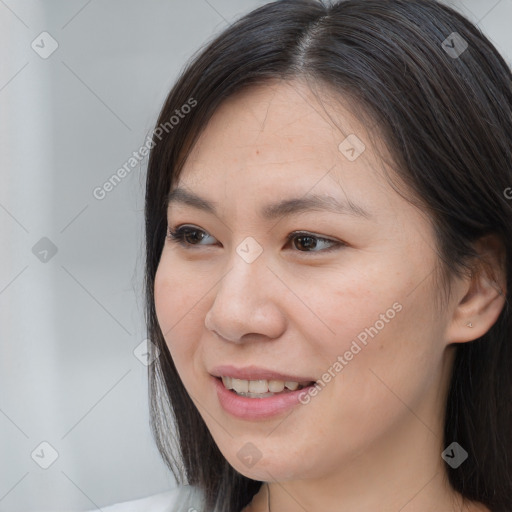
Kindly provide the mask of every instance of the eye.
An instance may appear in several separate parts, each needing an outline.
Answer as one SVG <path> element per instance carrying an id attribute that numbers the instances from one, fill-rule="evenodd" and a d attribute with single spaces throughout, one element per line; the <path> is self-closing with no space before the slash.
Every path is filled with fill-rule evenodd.
<path id="1" fill-rule="evenodd" d="M 297 249 L 299 245 L 307 249 L 304 251 L 299 249 L 300 252 L 321 252 L 323 253 L 332 251 L 346 245 L 340 241 L 328 239 L 317 235 L 306 232 L 292 232 L 287 237 L 288 242 L 297 241 L 293 244 Z M 327 244 L 331 246 L 321 250 L 312 250 Z"/>
<path id="2" fill-rule="evenodd" d="M 287 237 L 288 244 L 292 244 L 300 252 L 317 252 L 326 253 L 347 245 L 343 242 L 326 238 L 307 232 L 292 232 Z M 195 227 L 189 226 L 182 226 L 174 229 L 169 228 L 168 235 L 169 240 L 178 244 L 187 249 L 191 249 L 194 245 L 216 245 L 213 243 L 200 243 L 209 238 L 216 240 L 205 231 Z M 322 246 L 328 245 L 327 248 L 321 249 Z"/>
<path id="3" fill-rule="evenodd" d="M 196 243 L 205 239 L 209 236 L 213 238 L 204 231 L 200 229 L 192 227 L 183 226 L 173 230 L 169 228 L 168 236 L 170 240 L 177 243 L 186 248 L 190 248 L 191 245 L 212 245 L 210 244 L 202 244 Z"/>

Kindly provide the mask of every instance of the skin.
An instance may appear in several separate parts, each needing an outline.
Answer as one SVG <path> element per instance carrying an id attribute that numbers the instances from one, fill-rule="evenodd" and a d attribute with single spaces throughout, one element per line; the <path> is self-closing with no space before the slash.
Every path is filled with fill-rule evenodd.
<path id="1" fill-rule="evenodd" d="M 387 512 L 489 511 L 475 502 L 462 507 L 459 496 L 447 483 L 442 441 L 444 406 L 456 345 L 481 337 L 497 319 L 505 301 L 485 274 L 453 280 L 453 295 L 441 312 L 436 309 L 435 298 L 440 296 L 439 283 L 433 279 L 437 258 L 431 221 L 392 189 L 383 174 L 383 145 L 375 149 L 363 123 L 324 88 L 322 104 L 303 81 L 269 83 L 232 96 L 221 105 L 196 144 L 180 175 L 179 185 L 219 204 L 216 215 L 179 203 L 170 203 L 167 221 L 172 229 L 186 224 L 206 232 L 204 241 L 184 247 L 167 239 L 165 243 L 155 280 L 155 304 L 158 321 L 180 376 L 223 455 L 236 470 L 254 480 L 270 482 L 271 510 L 339 512 L 340 506 L 352 512 L 375 510 Z M 253 365 L 319 378 L 350 348 L 352 341 L 397 302 L 403 307 L 322 390 L 308 403 L 271 419 L 252 421 L 237 419 L 221 409 L 208 372 L 217 364 Z M 313 193 L 349 199 L 373 215 L 370 220 L 332 212 L 310 211 L 267 222 L 257 215 L 262 206 L 286 198 Z M 331 245 L 318 239 L 316 249 L 286 240 L 287 234 L 299 230 L 347 244 L 327 253 L 323 250 Z M 263 247 L 263 253 L 250 265 L 236 253 L 236 247 L 249 235 Z M 355 134 L 367 147 L 358 158 L 350 162 L 338 148 L 348 134 Z M 262 453 L 260 461 L 248 468 L 236 454 L 249 441 Z M 244 512 L 267 511 L 267 488 L 265 484 Z M 486 252 L 492 265 L 498 261 L 498 250 Z"/>

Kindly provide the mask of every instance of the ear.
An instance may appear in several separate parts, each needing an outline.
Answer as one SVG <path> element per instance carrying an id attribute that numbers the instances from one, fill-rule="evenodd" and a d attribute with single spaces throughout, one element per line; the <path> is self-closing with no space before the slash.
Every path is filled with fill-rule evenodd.
<path id="1" fill-rule="evenodd" d="M 476 241 L 475 248 L 480 256 L 470 276 L 465 278 L 457 288 L 457 294 L 458 300 L 445 333 L 446 344 L 467 342 L 480 338 L 492 327 L 497 320 L 504 306 L 507 294 L 506 285 L 505 248 L 500 238 L 496 235 L 488 235 Z"/>

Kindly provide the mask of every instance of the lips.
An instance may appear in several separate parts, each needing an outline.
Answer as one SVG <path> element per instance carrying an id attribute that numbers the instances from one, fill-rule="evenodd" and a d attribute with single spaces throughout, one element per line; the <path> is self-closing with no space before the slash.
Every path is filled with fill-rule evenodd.
<path id="1" fill-rule="evenodd" d="M 253 421 L 268 420 L 285 413 L 290 409 L 299 406 L 301 402 L 300 398 L 302 394 L 306 394 L 311 386 L 293 391 L 289 390 L 287 392 L 263 394 L 263 396 L 255 397 L 250 393 L 246 396 L 242 396 L 233 391 L 226 388 L 220 378 L 212 376 L 210 378 L 217 397 L 218 402 L 222 409 L 231 416 L 246 421 Z M 284 377 L 286 375 L 278 374 Z"/>
<path id="2" fill-rule="evenodd" d="M 285 373 L 267 368 L 254 366 L 238 367 L 231 365 L 220 365 L 210 369 L 211 380 L 215 390 L 220 406 L 230 415 L 246 421 L 255 421 L 269 419 L 284 413 L 288 410 L 299 405 L 301 395 L 308 392 L 309 388 L 314 385 L 316 379 L 310 375 Z M 269 392 L 271 387 L 277 392 Z M 262 389 L 265 383 L 265 390 Z"/>
<path id="3" fill-rule="evenodd" d="M 212 376 L 220 378 L 223 377 L 231 377 L 237 379 L 252 381 L 259 380 L 293 382 L 297 382 L 305 386 L 310 383 L 316 381 L 316 378 L 310 375 L 305 375 L 282 373 L 269 369 L 255 366 L 237 367 L 230 365 L 220 365 L 215 367 L 209 372 Z"/>

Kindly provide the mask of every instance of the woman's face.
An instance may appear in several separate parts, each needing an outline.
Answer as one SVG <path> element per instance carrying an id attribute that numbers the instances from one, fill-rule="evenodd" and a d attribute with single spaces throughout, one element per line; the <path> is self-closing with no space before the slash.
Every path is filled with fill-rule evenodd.
<path id="1" fill-rule="evenodd" d="M 439 291 L 434 283 L 435 252 L 432 226 L 425 217 L 392 189 L 382 174 L 382 162 L 374 151 L 364 127 L 353 114 L 332 102 L 329 115 L 308 88 L 297 81 L 256 87 L 229 99 L 217 110 L 183 168 L 177 187 L 205 202 L 190 202 L 184 194 L 176 194 L 169 205 L 167 216 L 169 228 L 188 227 L 183 246 L 166 238 L 155 280 L 155 301 L 158 321 L 181 379 L 224 456 L 241 473 L 256 480 L 293 480 L 324 478 L 356 463 L 378 468 L 391 456 L 411 464 L 416 456 L 432 467 L 440 461 L 445 387 L 451 371 L 444 333 L 450 316 L 450 306 L 440 315 L 433 305 Z M 269 397 L 241 397 L 224 386 L 218 376 L 241 378 L 233 384 L 239 392 L 277 392 Z M 317 381 L 317 386 L 290 391 L 297 385 L 290 382 L 280 394 L 284 381 L 295 382 Z M 434 436 L 439 451 L 431 452 Z"/>

